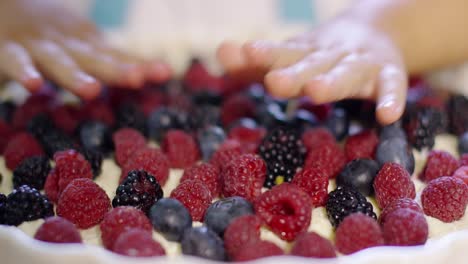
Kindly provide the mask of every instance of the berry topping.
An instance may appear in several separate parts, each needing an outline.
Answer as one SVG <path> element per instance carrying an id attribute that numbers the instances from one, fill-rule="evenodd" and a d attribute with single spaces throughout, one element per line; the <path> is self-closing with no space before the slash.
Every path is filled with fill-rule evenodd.
<path id="1" fill-rule="evenodd" d="M 402 166 L 411 174 L 414 172 L 415 164 L 414 156 L 412 151 L 407 142 L 404 138 L 396 137 L 380 141 L 376 151 L 376 160 L 379 164 L 381 166 L 388 162 L 398 163 Z"/>
<path id="2" fill-rule="evenodd" d="M 267 241 L 257 240 L 245 245 L 238 250 L 236 255 L 234 255 L 233 260 L 236 261 L 247 261 L 267 257 L 284 255 L 283 250 L 274 243 Z"/>
<path id="3" fill-rule="evenodd" d="M 217 234 L 207 227 L 201 226 L 202 227 L 197 227 L 186 229 L 183 235 L 182 242 L 181 240 L 182 253 L 186 255 L 191 255 L 213 260 L 222 261 L 226 260 L 226 255 L 223 241 Z"/>
<path id="4" fill-rule="evenodd" d="M 155 230 L 162 234 L 167 240 L 172 241 L 180 241 L 185 230 L 192 227 L 192 219 L 188 210 L 182 203 L 175 199 L 169 198 L 162 198 L 151 207 L 149 215 L 150 219 Z"/>
<path id="5" fill-rule="evenodd" d="M 128 160 L 133 154 L 137 150 L 146 146 L 146 140 L 142 134 L 138 131 L 134 129 L 130 128 L 123 128 L 116 131 L 113 135 L 113 142 L 115 146 L 115 158 L 117 162 L 120 166 L 124 166 Z"/>
<path id="6" fill-rule="evenodd" d="M 33 156 L 25 159 L 17 166 L 13 172 L 13 186 L 16 188 L 22 185 L 27 185 L 36 189 L 39 190 L 43 189 L 47 177 L 51 168 L 48 158 L 44 156 Z"/>
<path id="7" fill-rule="evenodd" d="M 93 176 L 91 167 L 89 163 L 82 154 L 74 150 L 67 150 L 65 151 L 60 151 L 55 153 L 54 157 L 55 165 L 54 172 L 58 178 L 58 188 L 59 194 L 63 191 L 72 180 L 79 178 L 83 178 L 92 179 Z"/>
<path id="8" fill-rule="evenodd" d="M 163 139 L 166 133 L 171 129 L 176 129 L 181 128 L 181 124 L 178 118 L 176 111 L 174 110 L 163 107 L 161 107 L 150 114 L 147 121 L 148 131 L 149 136 L 159 142 Z"/>
<path id="9" fill-rule="evenodd" d="M 464 165 L 466 166 L 462 166 L 455 171 L 453 175 L 453 177 L 457 178 L 461 180 L 466 184 L 468 185 L 468 165 Z"/>
<path id="10" fill-rule="evenodd" d="M 10 140 L 6 146 L 3 154 L 4 156 L 6 165 L 8 169 L 13 170 L 26 158 L 34 156 L 38 156 L 44 154 L 42 148 L 33 136 L 26 132 L 22 132 L 17 134 Z"/>
<path id="11" fill-rule="evenodd" d="M 310 167 L 319 166 L 324 170 L 326 175 L 330 178 L 335 178 L 342 169 L 346 163 L 346 157 L 343 150 L 335 143 L 328 142 L 320 145 L 316 148 L 310 151 L 305 162 L 304 168 Z"/>
<path id="12" fill-rule="evenodd" d="M 229 132 L 228 138 L 236 140 L 240 143 L 243 148 L 245 148 L 245 153 L 256 153 L 259 145 L 261 141 L 264 137 L 266 133 L 265 129 L 261 127 L 247 127 L 240 125 L 242 126 L 237 126 L 231 129 Z"/>
<path id="13" fill-rule="evenodd" d="M 330 130 L 337 140 L 341 140 L 343 139 L 348 135 L 350 123 L 350 120 L 347 113 L 344 109 L 340 108 L 336 108 L 331 111 L 326 121 L 326 125 L 329 130 Z"/>
<path id="14" fill-rule="evenodd" d="M 386 220 L 383 226 L 383 233 L 386 245 L 410 246 L 415 245 L 424 245 L 427 239 L 429 231 L 428 228 L 428 224 L 423 214 L 408 208 L 400 208 L 386 215 Z"/>
<path id="15" fill-rule="evenodd" d="M 364 158 L 373 159 L 379 140 L 376 133 L 372 130 L 366 130 L 359 133 L 348 137 L 345 143 L 344 150 L 348 161 L 352 161 L 352 160 L 360 158 Z"/>
<path id="16" fill-rule="evenodd" d="M 79 140 L 81 144 L 85 149 L 97 151 L 101 153 L 107 154 L 111 151 L 113 147 L 111 137 L 111 132 L 109 127 L 105 123 L 98 121 L 86 121 L 80 125 L 77 132 Z"/>
<path id="17" fill-rule="evenodd" d="M 418 213 L 423 213 L 422 209 L 416 201 L 409 198 L 400 198 L 387 205 L 382 211 L 379 217 L 379 221 L 382 226 L 385 223 L 387 215 L 399 209 L 409 209 L 414 211 Z"/>
<path id="18" fill-rule="evenodd" d="M 324 143 L 328 144 L 332 143 L 336 143 L 336 140 L 332 133 L 326 128 L 322 127 L 317 127 L 319 128 L 313 128 L 305 131 L 302 135 L 302 140 L 308 152 L 309 152 L 316 148 L 322 144 Z"/>
<path id="19" fill-rule="evenodd" d="M 308 233 L 304 233 L 298 236 L 291 250 L 291 255 L 298 256 L 320 258 L 332 258 L 336 257 L 335 249 L 333 245 L 329 240 L 322 237 L 313 231 Z"/>
<path id="20" fill-rule="evenodd" d="M 229 97 L 223 101 L 221 112 L 221 118 L 222 122 L 226 127 L 233 122 L 243 117 L 254 117 L 255 105 L 249 97 L 244 94 L 240 93 Z"/>
<path id="21" fill-rule="evenodd" d="M 443 151 L 434 151 L 436 150 L 430 152 L 427 159 L 426 164 L 420 176 L 424 181 L 429 182 L 434 179 L 444 176 L 452 176 L 456 169 L 458 168 L 459 164 L 457 159 L 453 157 L 450 153 Z"/>
<path id="22" fill-rule="evenodd" d="M 450 129 L 454 134 L 459 135 L 468 131 L 468 115 L 464 114 L 468 112 L 468 99 L 464 96 L 459 95 L 451 97 L 448 103 L 448 108 L 450 123 Z"/>
<path id="23" fill-rule="evenodd" d="M 291 183 L 296 185 L 303 189 L 312 199 L 312 206 L 317 207 L 324 206 L 326 202 L 328 195 L 328 188 L 329 180 L 327 175 L 323 171 L 320 167 L 309 167 L 311 168 L 306 168 L 298 172 L 294 177 Z"/>
<path id="24" fill-rule="evenodd" d="M 169 162 L 167 158 L 159 149 L 151 148 L 141 148 L 134 153 L 127 162 L 122 168 L 121 182 L 125 179 L 131 170 L 143 170 L 154 176 L 160 185 L 163 186 L 167 180 L 169 175 Z"/>
<path id="25" fill-rule="evenodd" d="M 143 134 L 146 134 L 146 119 L 144 113 L 134 105 L 129 103 L 125 103 L 118 107 L 115 113 L 116 121 L 116 128 L 132 128 L 137 130 Z"/>
<path id="26" fill-rule="evenodd" d="M 212 157 L 215 152 L 219 148 L 220 144 L 224 141 L 226 136 L 223 129 L 217 126 L 208 126 L 198 130 L 197 137 L 200 147 L 201 154 L 204 161 L 209 161 Z"/>
<path id="27" fill-rule="evenodd" d="M 224 241 L 226 250 L 228 255 L 232 257 L 236 255 L 237 251 L 245 245 L 260 239 L 260 234 L 261 220 L 257 216 L 253 215 L 244 215 L 233 220 L 230 224 L 226 229 L 224 235 Z"/>
<path id="28" fill-rule="evenodd" d="M 202 181 L 194 179 L 196 180 L 188 180 L 181 183 L 173 190 L 170 197 L 179 200 L 189 211 L 191 216 L 194 221 L 202 221 L 206 210 L 210 205 L 212 198 L 210 191 Z"/>
<path id="29" fill-rule="evenodd" d="M 218 170 L 212 165 L 208 163 L 198 163 L 200 164 L 195 164 L 185 169 L 183 174 L 180 180 L 180 184 L 188 180 L 198 180 L 202 181 L 209 190 L 213 197 L 217 197 L 220 192 L 221 185 L 220 182 L 220 176 Z"/>
<path id="30" fill-rule="evenodd" d="M 121 233 L 118 237 L 114 244 L 113 252 L 123 255 L 133 257 L 142 257 L 161 256 L 165 255 L 165 251 L 163 247 L 156 241 L 152 238 L 152 234 L 146 230 L 138 228 L 134 228 Z"/>
<path id="31" fill-rule="evenodd" d="M 420 150 L 424 148 L 432 149 L 435 139 L 436 134 L 441 131 L 445 130 L 447 122 L 447 118 L 444 112 L 438 109 L 430 107 L 413 107 L 408 110 L 404 122 L 408 140 L 416 149 Z"/>
<path id="32" fill-rule="evenodd" d="M 180 130 L 169 130 L 166 134 L 162 143 L 161 147 L 164 153 L 166 154 L 170 164 L 171 168 L 185 168 L 190 166 L 200 159 L 200 153 L 197 144 L 192 136 Z"/>
<path id="33" fill-rule="evenodd" d="M 398 122 L 382 127 L 381 131 L 380 129 L 379 139 L 380 141 L 384 141 L 391 138 L 400 138 L 406 140 L 406 136 L 405 132 L 401 127 L 400 122 Z"/>
<path id="34" fill-rule="evenodd" d="M 45 221 L 37 230 L 34 236 L 35 239 L 42 241 L 53 243 L 82 243 L 82 239 L 80 234 L 78 230 L 74 224 L 64 218 L 60 217 L 48 217 Z"/>
<path id="35" fill-rule="evenodd" d="M 460 155 L 464 154 L 468 154 L 468 131 L 464 133 L 459 137 L 458 150 Z"/>
<path id="36" fill-rule="evenodd" d="M 374 192 L 373 185 L 374 179 L 378 172 L 380 168 L 378 164 L 374 160 L 368 159 L 355 159 L 345 165 L 345 166 L 336 178 L 336 184 L 340 186 L 347 186 L 355 189 L 362 193 L 363 195 L 368 196 L 372 195 Z"/>
<path id="37" fill-rule="evenodd" d="M 58 176 L 54 169 L 52 169 L 48 175 L 45 182 L 44 189 L 45 192 L 47 197 L 49 198 L 51 202 L 56 203 L 58 202 L 59 192 L 58 182 L 59 180 Z"/>
<path id="38" fill-rule="evenodd" d="M 90 165 L 93 173 L 93 177 L 95 178 L 101 174 L 101 167 L 103 160 L 103 153 L 100 152 L 96 150 L 82 149 L 81 152 Z"/>
<path id="39" fill-rule="evenodd" d="M 400 198 L 409 198 L 414 199 L 416 194 L 414 184 L 410 178 L 409 173 L 400 165 L 396 163 L 385 163 L 380 170 L 375 178 L 373 185 L 374 187 L 376 200 L 380 208 L 384 208 L 391 203 L 396 200 Z"/>

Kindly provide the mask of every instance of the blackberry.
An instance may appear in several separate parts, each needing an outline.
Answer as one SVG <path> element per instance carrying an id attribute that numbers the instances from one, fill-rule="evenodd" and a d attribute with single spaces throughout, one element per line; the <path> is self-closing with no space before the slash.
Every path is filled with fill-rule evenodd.
<path id="1" fill-rule="evenodd" d="M 11 208 L 7 202 L 7 198 L 4 194 L 0 194 L 0 225 L 6 225 L 17 226 L 21 224 L 23 222 L 22 217 L 21 211 L 19 209 Z"/>
<path id="2" fill-rule="evenodd" d="M 328 199 L 326 205 L 327 214 L 330 221 L 333 227 L 338 227 L 345 217 L 353 213 L 359 212 L 371 217 L 377 219 L 376 215 L 373 211 L 373 206 L 366 199 L 361 193 L 356 190 L 349 187 L 343 186 L 338 186 L 335 190 L 329 193 Z"/>
<path id="3" fill-rule="evenodd" d="M 192 94 L 192 102 L 196 105 L 213 105 L 217 106 L 221 105 L 222 101 L 222 98 L 220 94 L 212 91 L 206 90 L 202 90 L 204 91 L 199 91 Z"/>
<path id="4" fill-rule="evenodd" d="M 96 150 L 90 149 L 82 149 L 80 152 L 82 153 L 86 160 L 90 163 L 93 174 L 94 179 L 95 178 L 100 175 L 101 171 L 101 167 L 103 160 L 104 155 L 100 152 Z"/>
<path id="5" fill-rule="evenodd" d="M 306 150 L 297 131 L 292 129 L 286 129 L 281 127 L 276 129 L 275 129 L 265 137 L 259 147 L 259 154 L 265 161 L 267 165 L 267 176 L 264 185 L 265 187 L 269 188 L 273 187 L 276 183 L 280 183 L 284 181 L 290 182 L 297 170 L 301 168 L 304 162 Z"/>
<path id="6" fill-rule="evenodd" d="M 464 154 L 468 154 L 468 131 L 466 132 L 464 132 L 459 138 L 458 149 L 460 156 Z"/>
<path id="7" fill-rule="evenodd" d="M 210 126 L 216 126 L 221 124 L 221 112 L 220 107 L 213 105 L 207 104 L 203 104 L 205 105 L 200 105 L 194 108 L 188 117 L 187 127 L 185 129 L 197 131 L 205 127 Z"/>
<path id="8" fill-rule="evenodd" d="M 37 140 L 41 141 L 41 138 L 45 137 L 47 133 L 51 131 L 52 130 L 56 130 L 56 128 L 50 117 L 46 114 L 42 113 L 33 117 L 27 124 L 27 129 Z"/>
<path id="9" fill-rule="evenodd" d="M 450 122 L 450 131 L 456 135 L 460 135 L 467 131 L 468 131 L 468 115 L 465 113 L 468 113 L 468 98 L 461 95 L 451 97 L 448 103 L 447 108 L 449 116 Z"/>
<path id="10" fill-rule="evenodd" d="M 163 197 L 163 191 L 161 187 L 153 175 L 148 174 L 145 170 L 131 170 L 128 174 L 124 181 L 118 187 L 116 191 L 116 195 L 112 202 L 113 207 L 122 206 L 132 206 L 138 208 L 147 214 L 153 204 Z"/>
<path id="11" fill-rule="evenodd" d="M 77 146 L 73 140 L 67 135 L 61 131 L 59 130 L 51 130 L 40 138 L 38 138 L 38 140 L 41 144 L 48 157 L 53 158 L 53 156 L 56 152 L 71 149 L 75 149 L 78 147 Z"/>
<path id="12" fill-rule="evenodd" d="M 7 122 L 8 123 L 10 123 L 14 112 L 16 109 L 16 105 L 12 102 L 10 101 L 0 102 L 0 118 Z"/>
<path id="13" fill-rule="evenodd" d="M 79 125 L 76 133 L 79 140 L 84 149 L 94 150 L 103 154 L 107 154 L 111 152 L 113 148 L 111 137 L 111 131 L 109 127 L 105 123 L 98 121 L 86 121 Z"/>
<path id="14" fill-rule="evenodd" d="M 126 127 L 133 128 L 139 131 L 146 136 L 146 118 L 143 112 L 139 109 L 134 104 L 126 103 L 119 106 L 115 113 L 116 119 L 116 127 L 121 128 Z"/>
<path id="15" fill-rule="evenodd" d="M 43 156 L 33 156 L 25 159 L 17 166 L 13 172 L 13 185 L 16 189 L 22 185 L 27 185 L 41 191 L 44 187 L 45 182 L 51 168 L 48 157 Z"/>
<path id="16" fill-rule="evenodd" d="M 446 125 L 447 121 L 445 114 L 441 111 L 435 108 L 429 107 L 409 107 L 404 119 L 404 125 L 406 132 L 408 140 L 412 145 L 414 147 L 419 150 L 426 148 L 430 149 L 434 146 L 435 136 L 439 133 L 445 130 Z"/>

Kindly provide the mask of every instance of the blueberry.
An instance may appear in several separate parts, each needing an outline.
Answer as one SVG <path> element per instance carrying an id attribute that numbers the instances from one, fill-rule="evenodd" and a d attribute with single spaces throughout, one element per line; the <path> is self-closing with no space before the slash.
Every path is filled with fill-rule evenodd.
<path id="1" fill-rule="evenodd" d="M 380 141 L 384 141 L 391 138 L 401 138 L 406 140 L 406 135 L 404 131 L 401 127 L 401 123 L 397 122 L 383 127 L 382 127 L 380 131 L 379 138 Z"/>
<path id="2" fill-rule="evenodd" d="M 268 128 L 272 128 L 280 126 L 284 126 L 288 125 L 288 122 L 287 117 L 278 104 L 274 103 L 270 103 L 266 104 L 262 104 L 257 108 L 256 117 L 256 118 L 259 122 L 259 123 Z"/>
<path id="3" fill-rule="evenodd" d="M 248 97 L 257 104 L 265 102 L 267 95 L 266 95 L 264 87 L 260 84 L 256 83 L 254 83 L 247 89 L 247 93 L 246 91 Z"/>
<path id="4" fill-rule="evenodd" d="M 330 130 L 337 140 L 341 140 L 345 138 L 348 134 L 350 125 L 350 121 L 347 114 L 345 110 L 341 108 L 335 108 L 330 115 L 326 121 L 326 125 L 329 130 Z"/>
<path id="5" fill-rule="evenodd" d="M 301 133 L 310 128 L 318 126 L 318 121 L 315 115 L 312 113 L 308 111 L 303 109 L 299 109 L 294 115 L 292 120 L 291 121 L 294 127 L 298 128 L 298 129 Z"/>
<path id="6" fill-rule="evenodd" d="M 10 123 L 14 112 L 16 108 L 15 104 L 9 101 L 5 101 L 5 102 L 0 103 L 0 119 L 2 119 L 7 122 Z"/>
<path id="7" fill-rule="evenodd" d="M 245 118 L 241 118 L 233 122 L 231 126 L 230 124 L 230 129 L 241 126 L 244 127 L 254 129 L 258 127 L 258 126 L 257 122 L 253 119 L 252 118 L 244 117 Z"/>
<path id="8" fill-rule="evenodd" d="M 155 230 L 162 234 L 167 240 L 172 241 L 180 241 L 185 230 L 192 226 L 192 219 L 189 212 L 178 200 L 170 198 L 162 198 L 151 207 L 149 214 L 150 219 Z"/>
<path id="9" fill-rule="evenodd" d="M 375 177 L 379 170 L 379 166 L 377 162 L 373 160 L 369 159 L 356 159 L 346 164 L 342 171 L 338 175 L 336 179 L 337 186 L 346 186 L 351 187 L 357 190 L 366 196 L 372 195 L 374 191 L 373 188 L 373 182 Z"/>
<path id="10" fill-rule="evenodd" d="M 162 107 L 154 111 L 150 114 L 147 121 L 147 129 L 149 137 L 157 141 L 161 141 L 167 131 L 171 129 L 180 128 L 180 124 L 179 123 L 177 114 L 173 110 L 163 107 Z"/>
<path id="11" fill-rule="evenodd" d="M 222 261 L 226 260 L 226 254 L 223 241 L 217 234 L 204 225 L 200 227 L 196 227 L 185 230 L 181 243 L 182 253 L 186 255 L 191 255 L 213 260 Z"/>
<path id="12" fill-rule="evenodd" d="M 112 151 L 113 147 L 111 136 L 111 131 L 109 127 L 105 123 L 98 121 L 87 121 L 83 123 L 78 127 L 78 137 L 81 144 L 85 149 L 92 150 L 102 153 L 106 154 Z"/>
<path id="13" fill-rule="evenodd" d="M 222 237 L 227 226 L 236 218 L 243 215 L 250 214 L 254 214 L 254 210 L 252 204 L 243 198 L 241 197 L 229 197 L 217 201 L 210 205 L 205 214 L 204 219 L 205 224 L 215 232 Z"/>
<path id="14" fill-rule="evenodd" d="M 379 142 L 376 152 L 376 160 L 380 166 L 387 162 L 394 162 L 399 164 L 402 166 L 411 174 L 414 172 L 415 162 L 413 153 L 406 140 L 401 138 L 395 137 L 397 138 L 392 138 Z"/>
<path id="15" fill-rule="evenodd" d="M 200 105 L 193 109 L 193 110 L 189 115 L 189 120 L 190 128 L 196 130 L 200 129 L 207 126 L 214 125 L 219 125 L 220 123 L 221 112 L 220 107 L 213 105 L 206 104 L 204 105 Z"/>
<path id="16" fill-rule="evenodd" d="M 460 156 L 461 155 L 468 153 L 468 132 L 464 132 L 459 138 L 459 143 L 458 148 Z"/>
<path id="17" fill-rule="evenodd" d="M 223 129 L 217 126 L 208 126 L 198 131 L 197 137 L 202 155 L 203 161 L 209 161 L 214 152 L 218 149 L 220 144 L 225 140 L 226 136 Z"/>

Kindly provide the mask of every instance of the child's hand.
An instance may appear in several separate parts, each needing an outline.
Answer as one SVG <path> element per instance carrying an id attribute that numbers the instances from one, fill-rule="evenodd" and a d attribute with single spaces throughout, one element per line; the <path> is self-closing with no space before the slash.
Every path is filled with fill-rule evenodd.
<path id="1" fill-rule="evenodd" d="M 218 50 L 218 57 L 228 72 L 235 74 L 248 72 L 258 73 L 264 77 L 265 83 L 270 92 L 275 96 L 288 98 L 306 95 L 317 103 L 331 102 L 346 98 L 374 99 L 377 103 L 377 118 L 384 125 L 395 121 L 401 116 L 404 109 L 407 89 L 407 75 L 400 52 L 387 36 L 369 26 L 344 19 L 339 19 L 325 25 L 317 30 L 280 43 L 274 43 L 266 41 L 255 41 L 242 46 L 229 42 L 224 43 Z"/>
<path id="2" fill-rule="evenodd" d="M 100 93 L 100 81 L 111 84 L 135 88 L 140 87 L 145 80 L 162 81 L 170 78 L 171 72 L 167 65 L 155 61 L 146 62 L 130 56 L 107 45 L 100 34 L 91 22 L 64 9 L 47 0 L 0 0 L 0 77 L 13 79 L 21 83 L 30 91 L 34 91 L 40 88 L 45 77 L 53 81 L 77 95 L 87 99 L 92 99 Z"/>

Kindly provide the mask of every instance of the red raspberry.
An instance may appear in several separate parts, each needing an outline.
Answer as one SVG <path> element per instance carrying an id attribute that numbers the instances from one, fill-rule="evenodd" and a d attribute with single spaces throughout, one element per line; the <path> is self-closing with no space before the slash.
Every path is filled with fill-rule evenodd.
<path id="1" fill-rule="evenodd" d="M 416 201 L 409 198 L 402 198 L 395 200 L 386 206 L 382 211 L 379 217 L 379 221 L 381 225 L 384 225 L 387 215 L 388 215 L 397 210 L 402 209 L 409 209 L 422 214 L 423 212 L 422 208 L 419 205 Z"/>
<path id="2" fill-rule="evenodd" d="M 327 175 L 323 171 L 321 167 L 310 167 L 302 170 L 296 173 L 291 183 L 295 184 L 302 188 L 305 192 L 309 194 L 312 199 L 312 205 L 315 207 L 324 206 L 327 200 L 328 194 L 328 186 L 329 180 Z"/>
<path id="3" fill-rule="evenodd" d="M 464 215 L 468 200 L 468 187 L 462 180 L 452 177 L 444 176 L 431 181 L 430 181 L 421 194 L 421 200 L 423 209 L 425 214 L 436 218 L 444 222 L 452 222 L 460 219 Z"/>
<path id="4" fill-rule="evenodd" d="M 188 90 L 193 92 L 198 91 L 211 90 L 217 92 L 221 92 L 223 87 L 223 79 L 219 77 L 214 76 L 209 72 L 201 62 L 197 61 L 192 63 L 184 75 L 183 82 L 186 86 Z"/>
<path id="5" fill-rule="evenodd" d="M 266 175 L 266 165 L 263 159 L 258 156 L 250 154 L 243 154 L 228 163 L 221 172 L 222 192 L 224 197 L 239 196 L 251 201 L 252 201 L 261 194 L 261 189 L 265 181 Z"/>
<path id="6" fill-rule="evenodd" d="M 223 236 L 226 250 L 229 256 L 235 256 L 238 250 L 243 247 L 243 245 L 260 240 L 260 234 L 261 220 L 257 216 L 253 215 L 245 215 L 239 217 L 232 221 L 226 229 Z"/>
<path id="7" fill-rule="evenodd" d="M 421 173 L 421 177 L 424 181 L 428 182 L 439 177 L 446 176 L 452 176 L 456 169 L 458 168 L 459 164 L 457 159 L 453 157 L 450 153 L 443 151 L 432 150 L 429 154 L 425 167 Z"/>
<path id="8" fill-rule="evenodd" d="M 200 159 L 200 152 L 197 144 L 191 135 L 188 134 L 181 130 L 169 130 L 166 134 L 161 147 L 163 151 L 166 155 L 168 157 L 171 168 L 179 168 L 183 169 L 192 165 Z"/>
<path id="9" fill-rule="evenodd" d="M 461 180 L 466 184 L 468 184 L 468 165 L 464 165 L 466 166 L 462 166 L 455 171 L 453 175 L 453 177 L 457 178 Z"/>
<path id="10" fill-rule="evenodd" d="M 332 258 L 336 257 L 335 248 L 329 240 L 322 237 L 313 231 L 308 233 L 304 233 L 298 236 L 291 250 L 291 255 L 298 256 L 308 257 L 323 258 Z"/>
<path id="11" fill-rule="evenodd" d="M 467 154 L 463 154 L 460 159 L 459 164 L 460 168 L 462 166 L 468 166 L 468 152 Z"/>
<path id="12" fill-rule="evenodd" d="M 48 197 L 51 202 L 56 203 L 58 202 L 59 194 L 59 190 L 58 183 L 59 179 L 57 174 L 54 169 L 52 169 L 46 179 L 46 181 L 44 187 L 45 192 L 47 197 Z"/>
<path id="13" fill-rule="evenodd" d="M 348 137 L 345 143 L 344 149 L 348 160 L 349 161 L 359 158 L 366 158 L 373 159 L 375 154 L 376 149 L 379 141 L 377 134 L 372 130 L 366 130 L 352 136 Z"/>
<path id="14" fill-rule="evenodd" d="M 386 245 L 391 245 L 404 246 L 423 245 L 427 240 L 429 231 L 428 228 L 428 224 L 423 214 L 407 208 L 401 208 L 390 213 L 386 216 L 386 220 L 383 226 L 383 233 Z"/>
<path id="15" fill-rule="evenodd" d="M 257 153 L 257 149 L 261 141 L 266 134 L 265 128 L 261 127 L 253 128 L 242 126 L 238 126 L 233 128 L 229 131 L 228 138 L 230 139 L 234 139 L 240 142 L 241 146 L 245 153 L 253 153 L 251 154 Z"/>
<path id="16" fill-rule="evenodd" d="M 84 229 L 91 227 L 99 223 L 104 217 L 111 207 L 111 202 L 105 191 L 90 179 L 84 178 L 80 178 L 71 181 L 62 193 L 59 198 L 56 210 L 58 216 L 64 217 L 73 223 L 79 228 Z"/>
<path id="17" fill-rule="evenodd" d="M 102 100 L 95 100 L 84 104 L 82 111 L 85 116 L 87 120 L 93 120 L 100 121 L 112 127 L 114 125 L 115 121 L 115 117 L 113 112 L 109 104 Z"/>
<path id="18" fill-rule="evenodd" d="M 28 98 L 25 102 L 16 109 L 13 115 L 12 120 L 12 124 L 15 129 L 22 130 L 26 128 L 27 124 L 32 118 L 41 113 L 49 113 L 49 106 L 53 98 L 47 95 L 43 94 L 39 94 L 37 95 L 33 95 Z"/>
<path id="19" fill-rule="evenodd" d="M 146 140 L 144 136 L 138 131 L 134 129 L 130 128 L 123 128 L 116 131 L 113 135 L 113 140 L 115 148 L 115 158 L 117 162 L 120 166 L 124 166 L 130 157 L 135 151 L 141 148 L 146 146 Z"/>
<path id="20" fill-rule="evenodd" d="M 184 172 L 180 180 L 181 183 L 188 180 L 199 180 L 203 182 L 210 191 L 212 197 L 216 197 L 219 195 L 221 187 L 219 173 L 217 169 L 212 165 L 208 163 L 199 163 L 201 164 L 196 164 L 184 170 Z"/>
<path id="21" fill-rule="evenodd" d="M 242 155 L 241 149 L 236 147 L 237 148 L 232 148 L 222 149 L 220 145 L 220 148 L 216 151 L 215 151 L 210 160 L 210 163 L 214 166 L 220 171 L 231 161 L 236 158 Z"/>
<path id="22" fill-rule="evenodd" d="M 56 216 L 47 218 L 43 224 L 38 228 L 34 236 L 35 239 L 42 241 L 53 243 L 82 243 L 82 239 L 79 232 L 73 223 L 70 222 L 64 218 Z"/>
<path id="23" fill-rule="evenodd" d="M 130 158 L 126 164 L 122 168 L 122 174 L 120 180 L 121 183 L 131 170 L 143 170 L 154 176 L 160 185 L 163 186 L 167 180 L 169 173 L 169 162 L 166 156 L 158 149 L 145 147 L 136 151 Z"/>
<path id="24" fill-rule="evenodd" d="M 231 260 L 236 261 L 246 261 L 253 260 L 266 257 L 284 255 L 283 250 L 274 243 L 267 241 L 257 240 L 247 244 L 240 248 Z"/>
<path id="25" fill-rule="evenodd" d="M 170 197 L 179 200 L 189 211 L 194 221 L 202 221 L 206 210 L 209 206 L 211 204 L 212 196 L 207 186 L 200 180 L 195 179 L 193 180 L 188 180 L 180 183 L 171 193 Z"/>
<path id="26" fill-rule="evenodd" d="M 326 175 L 330 178 L 335 178 L 342 169 L 346 163 L 346 157 L 343 150 L 335 143 L 325 142 L 316 148 L 310 151 L 306 159 L 304 168 L 320 166 L 323 170 Z"/>
<path id="27" fill-rule="evenodd" d="M 229 97 L 223 101 L 221 108 L 221 118 L 222 122 L 225 126 L 229 126 L 233 122 L 241 118 L 246 117 L 253 117 L 255 112 L 255 105 L 252 100 L 242 93 L 238 93 Z"/>
<path id="28" fill-rule="evenodd" d="M 220 144 L 217 150 L 217 151 L 234 150 L 238 150 L 240 154 L 241 153 L 245 153 L 245 151 L 243 149 L 240 141 L 236 139 L 227 139 L 221 144 Z"/>
<path id="29" fill-rule="evenodd" d="M 15 134 L 15 132 L 11 126 L 2 119 L 0 119 L 0 153 L 3 153 L 7 145 Z"/>
<path id="30" fill-rule="evenodd" d="M 137 228 L 133 228 L 119 235 L 117 239 L 114 244 L 113 251 L 114 252 L 122 255 L 134 257 L 140 257 L 161 256 L 165 255 L 165 251 L 163 247 L 156 241 L 152 238 L 152 234 L 146 230 L 141 229 Z"/>
<path id="31" fill-rule="evenodd" d="M 375 196 L 378 204 L 380 208 L 384 208 L 391 203 L 396 200 L 400 198 L 409 198 L 414 199 L 416 194 L 414 185 L 407 170 L 397 163 L 393 163 L 389 162 L 384 164 L 376 176 L 373 184 L 375 192 Z"/>
<path id="32" fill-rule="evenodd" d="M 156 110 L 160 107 L 164 105 L 166 102 L 165 94 L 159 90 L 156 90 L 148 88 L 144 90 L 143 90 L 141 95 L 139 97 L 139 101 L 140 107 L 145 116 L 149 116 L 152 112 Z"/>
<path id="33" fill-rule="evenodd" d="M 280 185 L 274 186 L 272 189 L 262 194 L 256 201 L 254 205 L 256 213 L 269 228 L 282 239 L 288 241 L 293 241 L 300 233 L 304 232 L 308 229 L 311 219 L 311 212 L 313 208 L 309 196 L 302 189 L 295 185 L 288 183 L 283 183 Z"/>
<path id="34" fill-rule="evenodd" d="M 80 121 L 79 113 L 79 109 L 73 105 L 68 104 L 66 105 L 61 105 L 53 109 L 50 113 L 53 122 L 57 127 L 65 132 L 70 135 L 75 131 Z"/>
<path id="35" fill-rule="evenodd" d="M 100 222 L 101 237 L 104 247 L 108 249 L 112 249 L 117 238 L 120 234 L 132 228 L 139 228 L 146 231 L 150 234 L 152 230 L 152 226 L 149 220 L 144 213 L 140 210 L 130 206 L 120 206 L 113 209 L 107 213 L 101 223 Z"/>
<path id="36" fill-rule="evenodd" d="M 72 180 L 79 178 L 85 178 L 92 179 L 93 175 L 91 167 L 89 163 L 82 154 L 74 150 L 66 150 L 54 153 L 55 169 L 55 173 L 58 178 L 58 187 L 59 195 L 67 186 Z"/>
<path id="37" fill-rule="evenodd" d="M 40 144 L 36 140 L 33 136 L 26 132 L 22 132 L 17 134 L 10 140 L 5 148 L 4 153 L 5 162 L 8 169 L 13 170 L 25 159 L 29 157 L 43 155 L 44 153 L 42 148 Z"/>
<path id="38" fill-rule="evenodd" d="M 338 227 L 336 231 L 335 242 L 337 250 L 342 253 L 347 255 L 369 247 L 382 246 L 384 242 L 383 234 L 377 222 L 372 218 L 361 213 L 354 213 L 344 218 L 344 219 Z"/>
<path id="39" fill-rule="evenodd" d="M 302 134 L 302 140 L 308 152 L 312 151 L 313 150 L 319 146 L 323 144 L 335 144 L 336 140 L 332 133 L 327 128 L 321 127 L 317 127 L 319 128 L 313 128 L 306 131 Z"/>

